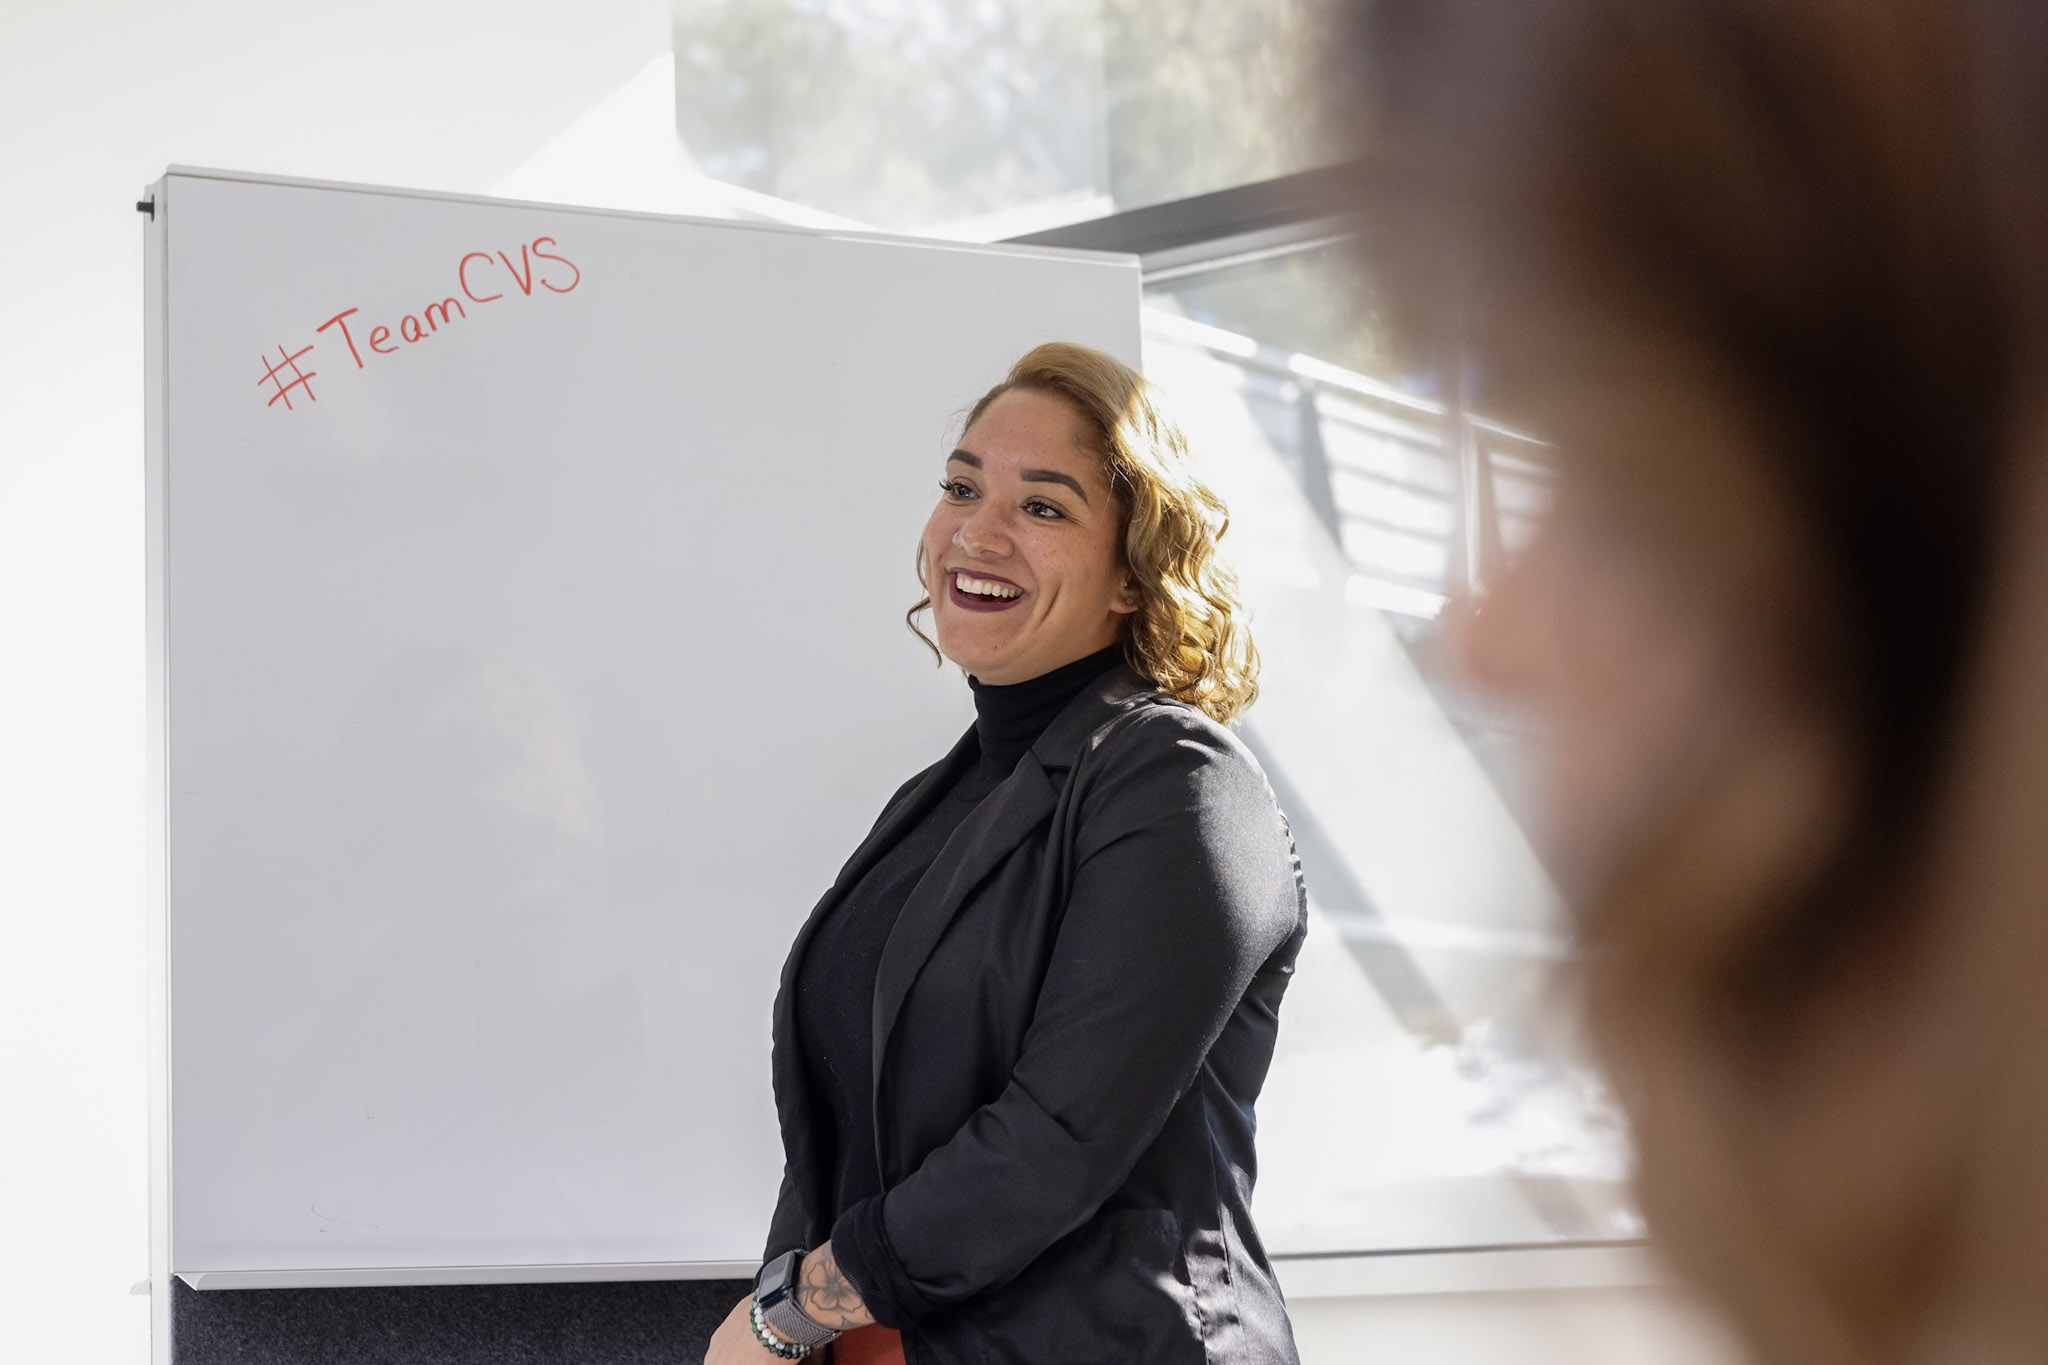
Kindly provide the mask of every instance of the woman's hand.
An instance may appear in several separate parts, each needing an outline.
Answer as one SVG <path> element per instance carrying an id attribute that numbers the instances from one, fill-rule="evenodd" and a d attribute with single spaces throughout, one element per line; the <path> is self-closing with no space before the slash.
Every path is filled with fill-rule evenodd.
<path id="1" fill-rule="evenodd" d="M 760 1365 L 781 1360 L 778 1356 L 764 1348 L 754 1336 L 749 1320 L 753 1300 L 750 1294 L 741 1299 L 711 1337 L 704 1360 L 704 1365 Z"/>

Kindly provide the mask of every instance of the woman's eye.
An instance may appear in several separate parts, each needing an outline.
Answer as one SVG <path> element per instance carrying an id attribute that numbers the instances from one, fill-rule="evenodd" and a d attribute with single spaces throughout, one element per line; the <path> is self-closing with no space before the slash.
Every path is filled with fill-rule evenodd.
<path id="1" fill-rule="evenodd" d="M 1033 498 L 1025 503 L 1025 509 L 1030 515 L 1044 519 L 1056 519 L 1065 515 L 1057 506 Z"/>
<path id="2" fill-rule="evenodd" d="M 942 493 L 948 497 L 958 499 L 964 499 L 972 496 L 973 490 L 963 482 L 956 480 L 941 480 L 940 486 Z"/>

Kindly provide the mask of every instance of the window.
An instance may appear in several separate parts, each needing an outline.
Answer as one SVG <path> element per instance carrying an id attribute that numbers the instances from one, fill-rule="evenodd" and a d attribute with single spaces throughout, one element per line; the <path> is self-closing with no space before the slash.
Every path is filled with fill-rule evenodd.
<path id="1" fill-rule="evenodd" d="M 1321 5 L 1306 0 L 812 0 L 674 0 L 677 126 L 686 149 L 709 176 L 884 228 L 989 240 L 1296 170 L 1328 159 L 1299 115 Z"/>
<path id="2" fill-rule="evenodd" d="M 1544 448 L 1524 435 L 1462 416 L 1435 395 L 1431 368 L 1406 370 L 1374 334 L 1349 242 L 1168 276 L 1147 286 L 1146 371 L 1165 388 L 1232 511 L 1231 541 L 1266 664 L 1261 698 L 1243 727 L 1293 823 L 1311 897 L 1312 932 L 1286 1006 L 1274 1072 L 1261 1105 L 1260 1227 L 1277 1255 L 1617 1240 L 1642 1234 L 1625 1189 L 1630 1159 L 1623 1124 L 1572 1036 L 1556 976 L 1573 952 L 1556 896 L 1519 819 L 1532 735 L 1446 688 L 1431 665 L 1439 609 L 1476 560 L 1523 540 L 1544 501 Z M 1328 357 L 1382 369 L 1382 379 Z"/>

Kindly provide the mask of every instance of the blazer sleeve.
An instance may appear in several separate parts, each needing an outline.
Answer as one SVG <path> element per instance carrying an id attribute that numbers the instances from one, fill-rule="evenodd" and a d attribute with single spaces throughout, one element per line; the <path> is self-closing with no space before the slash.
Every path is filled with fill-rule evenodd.
<path id="1" fill-rule="evenodd" d="M 1284 824 L 1257 766 L 1224 732 L 1178 707 L 1148 705 L 1098 747 L 1091 786 L 1082 796 L 1071 894 L 1023 1048 L 1006 1088 L 900 1184 L 846 1211 L 832 1232 L 835 1252 L 879 1322 L 898 1327 L 1013 1278 L 1052 1243 L 1084 1223 L 1121 1184 L 1164 1126 L 1260 967 L 1294 934 L 1301 911 L 1301 885 Z"/>

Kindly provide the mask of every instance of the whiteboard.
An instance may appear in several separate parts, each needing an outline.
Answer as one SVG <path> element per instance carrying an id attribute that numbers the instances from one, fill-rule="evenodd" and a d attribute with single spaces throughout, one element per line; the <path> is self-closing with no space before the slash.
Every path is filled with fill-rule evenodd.
<path id="1" fill-rule="evenodd" d="M 150 232 L 150 535 L 154 841 L 167 1043 L 160 1152 L 173 1272 L 218 1283 L 338 1283 L 403 1267 L 411 1279 L 703 1272 L 757 1259 L 782 1162 L 769 1089 L 769 1003 L 790 937 L 896 784 L 941 753 L 972 717 L 966 688 L 905 631 L 915 541 L 963 410 L 1031 344 L 1060 337 L 1139 361 L 1137 269 L 1132 258 L 908 241 L 174 171 L 157 184 Z"/>

